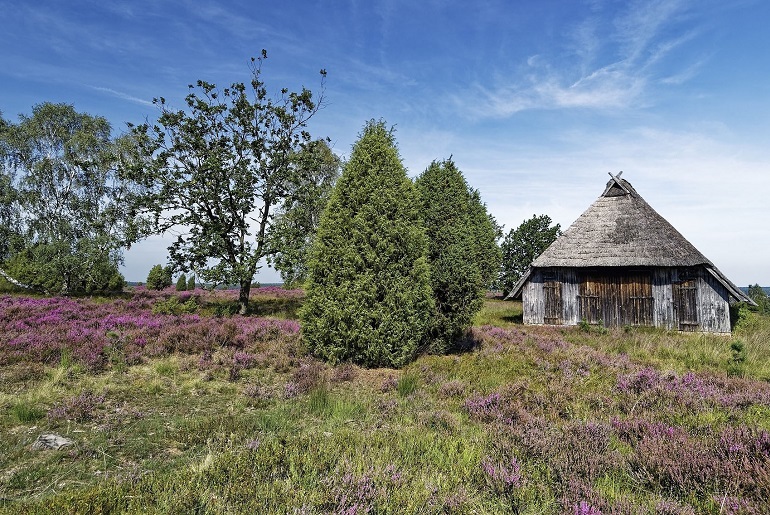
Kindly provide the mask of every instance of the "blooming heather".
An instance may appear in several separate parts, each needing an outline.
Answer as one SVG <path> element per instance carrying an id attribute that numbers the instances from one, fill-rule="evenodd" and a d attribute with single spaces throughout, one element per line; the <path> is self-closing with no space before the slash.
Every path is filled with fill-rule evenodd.
<path id="1" fill-rule="evenodd" d="M 198 353 L 227 345 L 241 351 L 237 359 L 242 366 L 253 366 L 254 360 L 246 355 L 259 350 L 267 342 L 281 337 L 298 338 L 299 326 L 297 321 L 255 317 L 235 317 L 227 319 L 195 314 L 170 315 L 153 313 L 152 307 L 157 302 L 170 297 L 168 292 L 150 292 L 140 288 L 130 297 L 104 302 L 86 298 L 41 298 L 5 295 L 0 297 L 0 364 L 19 362 L 39 362 L 55 364 L 66 351 L 91 370 L 99 370 L 107 366 L 109 350 L 117 348 L 134 362 L 145 356 L 157 356 L 175 352 Z M 213 299 L 226 298 L 232 292 L 207 292 L 195 290 Z"/>

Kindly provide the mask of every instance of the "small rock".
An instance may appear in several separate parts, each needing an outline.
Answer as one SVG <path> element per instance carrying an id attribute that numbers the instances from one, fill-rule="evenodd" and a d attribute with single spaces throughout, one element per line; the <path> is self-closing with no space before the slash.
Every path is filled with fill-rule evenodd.
<path id="1" fill-rule="evenodd" d="M 54 434 L 41 434 L 31 446 L 32 450 L 58 450 L 66 446 L 73 445 L 74 442 L 62 436 Z"/>

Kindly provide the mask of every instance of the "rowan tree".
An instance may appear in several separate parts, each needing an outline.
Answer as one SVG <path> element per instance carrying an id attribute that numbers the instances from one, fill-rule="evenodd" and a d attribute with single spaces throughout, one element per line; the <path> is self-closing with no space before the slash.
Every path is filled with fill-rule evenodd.
<path id="1" fill-rule="evenodd" d="M 292 157 L 311 137 L 305 129 L 308 120 L 321 108 L 323 96 L 316 100 L 306 87 L 297 93 L 284 88 L 276 97 L 270 96 L 261 76 L 261 67 L 268 54 L 263 50 L 261 58 L 252 60 L 252 77 L 249 84 L 237 83 L 221 90 L 214 84 L 199 80 L 186 97 L 187 110 L 172 110 L 162 97 L 153 101 L 162 111 L 156 124 L 133 127 L 133 133 L 145 158 L 143 162 L 125 170 L 125 175 L 145 189 L 138 206 L 145 209 L 154 216 L 155 231 L 161 233 L 171 232 L 177 237 L 169 249 L 169 259 L 175 270 L 194 271 L 207 284 L 238 284 L 241 315 L 246 313 L 252 283 L 261 261 L 271 250 L 268 243 L 275 213 L 290 194 L 306 181 L 305 170 L 292 164 Z M 322 85 L 326 73 L 321 69 Z"/>

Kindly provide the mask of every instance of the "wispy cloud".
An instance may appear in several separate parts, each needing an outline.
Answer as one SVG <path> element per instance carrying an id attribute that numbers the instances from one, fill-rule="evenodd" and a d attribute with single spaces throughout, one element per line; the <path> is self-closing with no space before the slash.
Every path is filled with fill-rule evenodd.
<path id="1" fill-rule="evenodd" d="M 700 63 L 689 63 L 680 70 L 660 78 L 662 64 L 670 53 L 698 36 L 698 30 L 690 30 L 673 38 L 667 33 L 686 13 L 686 2 L 681 0 L 634 1 L 625 11 L 618 13 L 591 12 L 584 20 L 579 21 L 567 35 L 567 49 L 562 55 L 531 55 L 522 71 L 518 69 L 517 80 L 505 79 L 507 83 L 484 87 L 477 82 L 465 91 L 451 95 L 451 99 L 458 110 L 470 119 L 489 118 L 505 118 L 524 110 L 570 108 L 608 109 L 629 108 L 644 104 L 653 84 L 673 85 L 685 82 L 696 75 Z"/>

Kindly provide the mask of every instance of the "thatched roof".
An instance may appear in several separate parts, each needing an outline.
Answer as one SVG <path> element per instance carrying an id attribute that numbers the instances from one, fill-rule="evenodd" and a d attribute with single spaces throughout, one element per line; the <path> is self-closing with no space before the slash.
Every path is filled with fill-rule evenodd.
<path id="1" fill-rule="evenodd" d="M 703 265 L 739 300 L 747 300 L 747 296 L 734 285 L 701 253 L 643 199 L 625 179 L 610 174 L 612 178 L 599 198 L 555 241 L 533 262 L 532 268 L 557 267 L 687 267 Z M 511 293 L 517 295 L 529 274 L 525 274 Z"/>
<path id="2" fill-rule="evenodd" d="M 605 267 L 648 266 L 658 267 L 695 266 L 702 264 L 712 265 L 710 261 L 702 254 L 644 200 L 626 180 L 612 178 L 601 196 L 551 245 L 532 263 L 533 267 Z"/>

